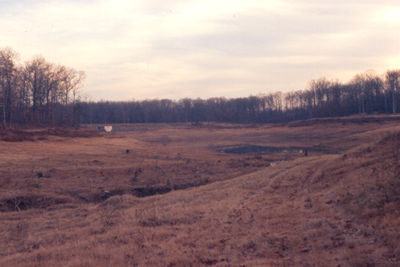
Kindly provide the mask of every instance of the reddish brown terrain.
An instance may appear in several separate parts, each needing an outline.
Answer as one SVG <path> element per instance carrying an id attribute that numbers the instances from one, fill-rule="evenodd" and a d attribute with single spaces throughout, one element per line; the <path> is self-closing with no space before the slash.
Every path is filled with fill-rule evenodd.
<path id="1" fill-rule="evenodd" d="M 312 120 L 277 125 L 179 124 L 114 125 L 115 133 L 96 133 L 90 125 L 80 131 L 60 130 L 10 131 L 1 133 L 0 152 L 0 266 L 265 266 L 400 266 L 400 125 L 396 116 L 372 116 Z"/>

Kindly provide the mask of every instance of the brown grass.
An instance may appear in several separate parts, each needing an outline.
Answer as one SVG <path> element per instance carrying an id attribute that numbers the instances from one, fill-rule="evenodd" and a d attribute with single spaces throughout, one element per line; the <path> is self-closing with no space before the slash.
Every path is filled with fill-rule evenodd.
<path id="1" fill-rule="evenodd" d="M 48 129 L 36 129 L 26 130 L 14 129 L 0 130 L 0 140 L 8 142 L 36 141 L 40 141 L 47 140 L 48 136 L 69 137 L 93 137 L 102 135 L 98 132 L 93 130 L 85 129 L 82 130 L 66 128 L 50 128 Z"/>
<path id="2" fill-rule="evenodd" d="M 125 131 L 88 138 L 47 135 L 44 140 L 0 143 L 0 266 L 191 266 L 204 265 L 227 266 L 398 266 L 400 262 L 399 240 L 400 214 L 399 150 L 400 146 L 399 128 L 394 121 L 365 123 L 317 122 L 296 127 L 267 125 L 251 127 L 223 124 L 204 124 L 194 127 L 186 124 L 170 125 L 137 125 L 141 130 Z M 322 148 L 325 150 L 310 150 L 308 158 L 297 152 L 230 154 L 217 151 L 222 147 L 233 147 L 239 145 Z M 156 195 L 142 197 L 137 194 L 139 189 Z"/>

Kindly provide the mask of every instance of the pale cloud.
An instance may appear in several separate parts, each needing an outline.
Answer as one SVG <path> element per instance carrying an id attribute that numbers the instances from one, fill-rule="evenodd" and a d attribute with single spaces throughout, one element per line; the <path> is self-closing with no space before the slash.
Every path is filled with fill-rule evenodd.
<path id="1" fill-rule="evenodd" d="M 377 22 L 386 22 L 390 26 L 394 23 L 398 25 L 397 23 L 400 23 L 400 15 L 399 17 L 400 11 L 400 6 L 396 6 L 390 5 L 392 6 L 388 6 L 380 8 L 378 12 L 376 14 L 374 18 Z"/>
<path id="2" fill-rule="evenodd" d="M 345 80 L 357 73 L 371 69 L 382 72 L 389 68 L 399 68 L 400 48 L 400 6 L 397 1 L 347 0 L 328 1 L 312 0 L 271 0 L 261 1 L 227 0 L 177 0 L 169 1 L 149 0 L 134 1 L 114 0 L 68 1 L 64 0 L 48 1 L 0 1 L 0 47 L 9 46 L 21 53 L 21 57 L 26 60 L 39 53 L 50 61 L 71 66 L 87 73 L 85 91 L 95 99 L 124 99 L 202 97 L 224 96 L 235 97 L 281 90 L 303 89 L 309 80 L 323 76 Z"/>

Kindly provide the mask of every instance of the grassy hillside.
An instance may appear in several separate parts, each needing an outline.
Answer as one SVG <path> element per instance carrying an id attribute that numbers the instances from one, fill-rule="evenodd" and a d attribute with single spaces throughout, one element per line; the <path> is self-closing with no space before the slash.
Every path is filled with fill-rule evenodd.
<path id="1" fill-rule="evenodd" d="M 400 262 L 400 189 L 399 170 L 400 136 L 396 122 L 355 124 L 325 123 L 293 127 L 283 126 L 200 128 L 170 127 L 91 138 L 71 138 L 51 136 L 44 140 L 13 143 L 2 142 L 0 218 L 0 266 L 180 266 L 203 265 L 226 266 L 308 266 L 398 266 Z M 325 148 L 311 150 L 309 157 L 290 151 L 237 154 L 224 153 L 220 150 L 242 145 L 300 147 L 305 145 L 310 148 Z M 138 198 L 137 188 L 168 188 L 168 193 Z M 44 177 L 36 177 L 40 171 Z M 204 181 L 199 187 L 197 181 Z"/>

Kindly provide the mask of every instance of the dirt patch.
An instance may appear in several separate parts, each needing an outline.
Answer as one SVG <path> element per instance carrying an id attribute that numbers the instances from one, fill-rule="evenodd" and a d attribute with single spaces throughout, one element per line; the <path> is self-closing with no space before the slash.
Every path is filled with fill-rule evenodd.
<path id="1" fill-rule="evenodd" d="M 106 200 L 111 197 L 116 196 L 120 196 L 125 194 L 125 191 L 121 189 L 114 189 L 116 190 L 104 191 L 98 194 L 96 194 L 92 197 L 92 201 L 95 202 L 101 202 Z"/>
<path id="2" fill-rule="evenodd" d="M 0 199 L 0 212 L 22 211 L 32 209 L 44 209 L 55 205 L 64 204 L 68 202 L 68 200 L 63 198 L 54 198 L 46 196 L 32 195 L 34 196 L 18 196 L 11 198 Z"/>
<path id="3" fill-rule="evenodd" d="M 137 187 L 132 189 L 131 192 L 134 196 L 141 198 L 159 194 L 165 194 L 170 192 L 174 190 L 182 190 L 207 184 L 209 183 L 209 179 L 205 179 L 205 180 L 194 183 L 177 184 L 173 185 L 161 186 L 141 187 Z"/>
<path id="4" fill-rule="evenodd" d="M 248 145 L 237 145 L 230 147 L 219 148 L 215 151 L 222 152 L 232 154 L 236 154 L 259 153 L 286 153 L 284 152 L 291 153 L 305 153 L 305 151 L 310 152 L 318 152 L 322 153 L 333 154 L 338 153 L 337 151 L 333 151 L 330 149 L 323 147 L 306 147 L 284 146 L 270 146 Z"/>
<path id="5" fill-rule="evenodd" d="M 79 129 L 65 128 L 49 128 L 51 129 L 37 130 L 27 130 L 9 129 L 0 131 L 0 140 L 8 142 L 36 141 L 47 140 L 48 136 L 69 137 L 83 137 L 87 138 L 100 136 L 101 134 L 98 132 L 91 130 L 84 129 L 84 130 Z"/>
<path id="6" fill-rule="evenodd" d="M 98 203 L 103 202 L 107 200 L 112 197 L 117 196 L 131 195 L 140 198 L 169 193 L 175 190 L 182 190 L 190 188 L 196 187 L 207 184 L 211 181 L 207 179 L 206 179 L 192 183 L 186 183 L 170 185 L 152 185 L 137 187 L 130 189 L 122 189 L 104 190 L 100 192 L 88 194 L 75 192 L 71 192 L 70 196 L 72 196 L 81 202 L 92 203 Z M 13 198 L 10 201 L 10 207 L 13 206 Z"/>
<path id="7" fill-rule="evenodd" d="M 52 128 L 39 132 L 39 135 L 50 135 L 62 137 L 86 137 L 84 138 L 92 137 L 96 137 L 101 135 L 101 133 L 97 131 L 85 129 L 81 129 L 61 128 Z"/>
<path id="8" fill-rule="evenodd" d="M 35 141 L 35 137 L 34 137 L 33 133 L 26 132 L 17 130 L 4 130 L 0 131 L 0 139 L 7 142 L 12 142 L 31 141 Z"/>
<path id="9" fill-rule="evenodd" d="M 394 115 L 385 115 L 377 116 L 372 115 L 368 116 L 355 116 L 343 117 L 321 118 L 316 118 L 291 122 L 287 123 L 289 127 L 298 127 L 309 126 L 317 124 L 326 124 L 335 123 L 350 124 L 354 124 L 377 123 L 381 123 L 389 121 L 398 121 L 400 120 L 400 116 Z"/>
<path id="10" fill-rule="evenodd" d="M 164 194 L 168 193 L 172 191 L 172 188 L 168 187 L 156 187 L 152 186 L 154 187 L 140 187 L 132 189 L 131 193 L 137 197 L 145 197 L 154 195 L 159 194 Z"/>

